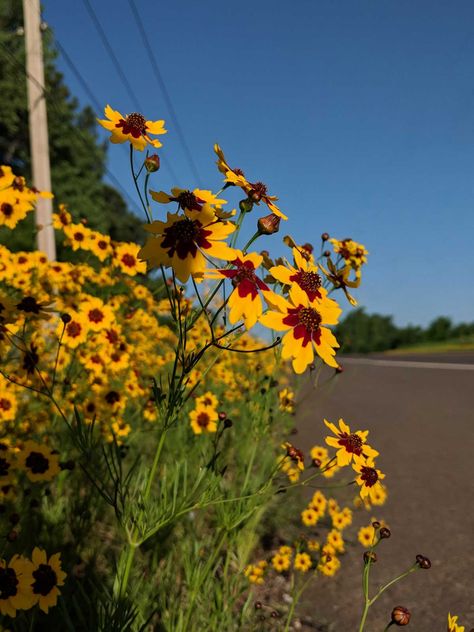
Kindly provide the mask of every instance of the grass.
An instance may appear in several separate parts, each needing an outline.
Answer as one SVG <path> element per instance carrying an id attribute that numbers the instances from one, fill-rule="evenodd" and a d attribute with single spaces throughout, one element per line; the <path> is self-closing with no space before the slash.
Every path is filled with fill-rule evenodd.
<path id="1" fill-rule="evenodd" d="M 386 351 L 385 353 L 389 355 L 394 355 L 408 353 L 432 353 L 469 350 L 474 350 L 474 336 L 468 336 L 468 337 L 436 342 L 433 341 L 424 343 L 419 343 L 415 345 L 403 347 Z"/>

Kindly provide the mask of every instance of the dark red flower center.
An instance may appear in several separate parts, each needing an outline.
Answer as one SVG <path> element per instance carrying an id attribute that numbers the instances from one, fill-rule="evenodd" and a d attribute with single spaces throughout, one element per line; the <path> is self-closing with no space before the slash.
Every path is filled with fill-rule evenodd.
<path id="1" fill-rule="evenodd" d="M 5 398 L 0 398 L 0 409 L 4 410 L 5 411 L 10 410 L 12 406 L 11 401 Z"/>
<path id="2" fill-rule="evenodd" d="M 244 176 L 244 173 L 242 169 L 238 168 L 234 168 L 233 170 L 232 168 L 233 173 L 240 176 Z"/>
<path id="3" fill-rule="evenodd" d="M 258 289 L 266 291 L 270 288 L 256 275 L 254 264 L 250 261 L 243 261 L 237 259 L 232 262 L 236 268 L 229 270 L 220 270 L 224 275 L 231 280 L 233 286 L 238 289 L 239 296 L 243 298 L 249 294 L 251 294 L 253 300 L 258 294 Z"/>
<path id="4" fill-rule="evenodd" d="M 128 253 L 127 253 L 122 256 L 121 260 L 124 265 L 131 268 L 135 266 L 136 264 L 136 260 L 134 256 Z"/>
<path id="5" fill-rule="evenodd" d="M 91 322 L 98 323 L 102 322 L 104 319 L 104 314 L 100 309 L 96 308 L 94 308 L 88 312 L 88 317 Z"/>
<path id="6" fill-rule="evenodd" d="M 109 391 L 105 396 L 105 400 L 108 404 L 112 405 L 119 402 L 120 400 L 120 395 L 118 392 L 114 391 Z"/>
<path id="7" fill-rule="evenodd" d="M 2 203 L 0 208 L 2 213 L 7 217 L 10 217 L 13 213 L 14 210 L 12 205 L 8 203 Z"/>
<path id="8" fill-rule="evenodd" d="M 207 412 L 202 412 L 198 414 L 197 419 L 197 423 L 200 427 L 205 428 L 209 425 L 210 421 L 210 418 Z"/>
<path id="9" fill-rule="evenodd" d="M 362 454 L 362 450 L 363 442 L 360 436 L 356 434 L 339 433 L 339 439 L 338 443 L 349 453 L 353 453 L 359 456 Z"/>
<path id="10" fill-rule="evenodd" d="M 81 242 L 82 241 L 86 238 L 85 237 L 84 233 L 80 232 L 81 231 L 76 231 L 73 235 L 74 240 L 77 241 Z"/>
<path id="11" fill-rule="evenodd" d="M 317 310 L 311 307 L 304 307 L 299 310 L 298 316 L 298 320 L 299 324 L 303 325 L 307 330 L 312 332 L 318 329 L 322 320 L 321 316 Z"/>
<path id="12" fill-rule="evenodd" d="M 207 238 L 212 232 L 204 229 L 199 221 L 186 218 L 177 221 L 170 226 L 164 229 L 164 238 L 161 243 L 161 247 L 166 250 L 169 257 L 173 257 L 175 252 L 179 258 L 184 260 L 189 256 L 195 257 L 197 253 L 198 247 L 205 249 L 211 248 L 211 244 Z"/>
<path id="13" fill-rule="evenodd" d="M 203 200 L 197 197 L 193 192 L 187 190 L 181 192 L 178 196 L 174 197 L 170 197 L 170 200 L 178 202 L 179 207 L 183 209 L 201 211 L 202 209 Z"/>
<path id="14" fill-rule="evenodd" d="M 321 298 L 319 290 L 321 286 L 322 282 L 321 278 L 319 274 L 313 271 L 307 271 L 299 270 L 298 272 L 290 277 L 290 280 L 295 282 L 306 292 L 308 296 L 311 301 L 316 297 Z"/>
<path id="15" fill-rule="evenodd" d="M 19 581 L 13 568 L 0 568 L 0 599 L 5 600 L 16 595 L 17 593 L 17 588 Z"/>
<path id="16" fill-rule="evenodd" d="M 28 456 L 25 462 L 28 469 L 30 469 L 33 474 L 42 474 L 46 472 L 49 468 L 49 461 L 42 453 L 38 452 L 32 451 Z"/>
<path id="17" fill-rule="evenodd" d="M 124 119 L 120 119 L 119 123 L 115 124 L 117 128 L 122 128 L 123 134 L 131 134 L 135 138 L 139 138 L 144 135 L 147 129 L 146 125 L 146 121 L 143 115 L 139 113 L 133 112 Z"/>
<path id="18" fill-rule="evenodd" d="M 253 202 L 258 203 L 261 199 L 267 195 L 267 187 L 263 182 L 258 182 L 250 186 L 252 187 L 249 193 L 249 197 Z"/>
<path id="19" fill-rule="evenodd" d="M 73 321 L 72 322 L 68 324 L 66 328 L 68 336 L 72 338 L 74 338 L 80 335 L 82 330 L 80 323 Z"/>
<path id="20" fill-rule="evenodd" d="M 363 480 L 366 487 L 370 487 L 374 486 L 377 482 L 379 478 L 377 471 L 374 468 L 366 466 L 362 466 L 361 471 L 361 479 Z"/>
<path id="21" fill-rule="evenodd" d="M 32 574 L 35 580 L 32 586 L 34 594 L 39 594 L 43 596 L 47 596 L 57 584 L 57 575 L 50 565 L 46 564 L 40 564 L 38 568 Z"/>

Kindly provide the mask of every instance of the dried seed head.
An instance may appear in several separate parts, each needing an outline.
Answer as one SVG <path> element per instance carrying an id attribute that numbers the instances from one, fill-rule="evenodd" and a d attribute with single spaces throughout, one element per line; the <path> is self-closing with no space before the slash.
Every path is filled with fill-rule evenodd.
<path id="1" fill-rule="evenodd" d="M 158 171 L 160 168 L 160 159 L 158 155 L 154 154 L 149 156 L 144 160 L 145 167 L 148 173 L 152 173 Z"/>
<path id="2" fill-rule="evenodd" d="M 375 552 L 365 551 L 363 557 L 365 565 L 366 564 L 370 563 L 368 562 L 375 563 L 377 560 L 377 556 Z"/>
<path id="3" fill-rule="evenodd" d="M 421 569 L 430 569 L 431 567 L 431 561 L 426 557 L 420 554 L 419 553 L 416 557 L 416 561 L 418 565 Z"/>
<path id="4" fill-rule="evenodd" d="M 328 233 L 327 232 L 323 232 L 325 233 L 322 233 L 321 238 L 323 242 L 327 241 L 329 238 L 330 237 Z"/>
<path id="5" fill-rule="evenodd" d="M 382 527 L 380 530 L 380 539 L 386 539 L 390 537 L 391 535 L 391 531 L 386 527 Z"/>

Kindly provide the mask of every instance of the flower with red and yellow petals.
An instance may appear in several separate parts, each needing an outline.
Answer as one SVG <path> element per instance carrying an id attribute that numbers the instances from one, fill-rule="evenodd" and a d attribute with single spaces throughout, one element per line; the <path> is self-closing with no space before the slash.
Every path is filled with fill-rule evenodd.
<path id="1" fill-rule="evenodd" d="M 168 131 L 164 127 L 164 120 L 152 121 L 147 121 L 142 114 L 135 112 L 131 113 L 124 117 L 120 112 L 113 110 L 108 104 L 103 111 L 108 120 L 103 120 L 97 119 L 100 125 L 111 132 L 110 141 L 115 144 L 122 143 L 129 141 L 136 150 L 142 151 L 146 148 L 147 144 L 157 148 L 161 147 L 162 143 L 156 139 L 152 139 L 148 134 L 159 135 L 164 134 Z"/>
<path id="2" fill-rule="evenodd" d="M 337 437 L 326 437 L 326 443 L 330 446 L 338 449 L 336 454 L 338 466 L 342 467 L 350 464 L 354 456 L 374 458 L 378 456 L 378 452 L 367 444 L 368 431 L 357 431 L 352 434 L 350 428 L 341 417 L 339 420 L 339 429 L 332 423 L 324 419 L 325 424 Z"/>
<path id="3" fill-rule="evenodd" d="M 236 228 L 233 223 L 216 220 L 214 212 L 209 204 L 204 204 L 201 211 L 189 211 L 186 215 L 168 213 L 166 222 L 155 221 L 145 227 L 153 236 L 148 238 L 138 255 L 142 260 L 146 260 L 151 267 L 157 267 L 161 265 L 172 267 L 178 279 L 184 283 L 192 276 L 202 276 L 206 266 L 206 255 L 229 261 L 235 259 L 236 251 L 223 242 Z"/>
<path id="4" fill-rule="evenodd" d="M 356 482 L 360 487 L 359 493 L 362 499 L 369 497 L 370 500 L 378 495 L 382 486 L 381 482 L 386 476 L 380 470 L 376 469 L 374 459 L 364 459 L 363 457 L 355 456 L 353 458 L 354 461 L 352 467 L 360 475 L 356 477 Z"/>
<path id="5" fill-rule="evenodd" d="M 318 267 L 314 265 L 295 247 L 293 250 L 293 254 L 295 266 L 290 266 L 279 265 L 271 267 L 269 271 L 274 278 L 285 285 L 297 284 L 307 295 L 309 300 L 312 301 L 317 298 L 321 299 L 327 295 L 326 290 L 321 287 L 322 280 L 318 272 Z"/>
<path id="6" fill-rule="evenodd" d="M 334 335 L 325 325 L 333 325 L 337 324 L 341 310 L 334 300 L 327 298 L 310 301 L 307 294 L 297 284 L 293 284 L 289 292 L 289 300 L 275 294 L 270 297 L 266 296 L 267 302 L 278 310 L 268 312 L 260 317 L 261 324 L 277 331 L 286 331 L 282 341 L 282 359 L 292 359 L 293 370 L 297 373 L 302 373 L 314 361 L 314 350 L 328 366 L 338 368 L 335 358 L 335 350 L 339 345 Z"/>
<path id="7" fill-rule="evenodd" d="M 217 217 L 221 219 L 226 219 L 236 214 L 234 210 L 229 212 L 225 212 L 221 209 L 228 201 L 219 198 L 209 190 L 195 189 L 192 191 L 175 187 L 171 189 L 171 195 L 163 191 L 150 191 L 151 197 L 160 204 L 168 204 L 174 202 L 178 203 L 178 208 L 183 210 L 186 214 L 187 211 L 201 211 L 205 204 L 209 205 L 214 211 Z"/>

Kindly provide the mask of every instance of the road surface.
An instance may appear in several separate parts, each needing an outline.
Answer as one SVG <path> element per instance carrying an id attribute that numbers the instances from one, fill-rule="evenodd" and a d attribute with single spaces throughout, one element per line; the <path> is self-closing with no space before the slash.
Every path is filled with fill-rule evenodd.
<path id="1" fill-rule="evenodd" d="M 372 607 L 365 632 L 383 632 L 394 606 L 403 605 L 412 611 L 412 619 L 407 629 L 413 632 L 445 632 L 448 611 L 458 614 L 467 632 L 474 628 L 474 353 L 451 353 L 425 356 L 373 356 L 341 359 L 345 372 L 316 391 L 306 390 L 297 412 L 298 433 L 293 439 L 296 446 L 307 451 L 326 434 L 322 418 L 337 421 L 341 416 L 354 429 L 370 429 L 370 442 L 380 453 L 378 465 L 386 475 L 389 497 L 385 506 L 376 508 L 370 513 L 355 513 L 357 524 L 369 523 L 372 514 L 387 521 L 393 537 L 381 543 L 378 552 L 379 560 L 372 569 L 372 589 L 409 567 L 419 552 L 432 560 L 432 569 L 415 573 L 386 592 Z M 302 610 L 323 622 L 333 622 L 325 629 L 336 632 L 357 632 L 362 603 L 361 568 L 362 547 L 357 542 L 341 559 L 343 568 L 336 578 L 318 580 L 307 594 Z"/>

